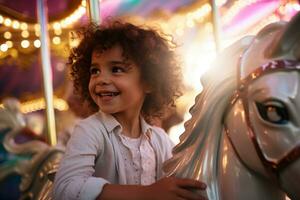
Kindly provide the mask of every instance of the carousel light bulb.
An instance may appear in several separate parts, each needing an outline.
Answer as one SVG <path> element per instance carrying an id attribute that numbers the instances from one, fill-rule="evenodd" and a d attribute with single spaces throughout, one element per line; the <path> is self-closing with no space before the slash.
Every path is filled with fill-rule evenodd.
<path id="1" fill-rule="evenodd" d="M 38 38 L 40 35 L 40 31 L 35 31 L 35 34 Z"/>
<path id="2" fill-rule="evenodd" d="M 28 38 L 29 36 L 29 32 L 26 30 L 25 30 L 21 32 L 21 36 L 24 38 Z"/>
<path id="3" fill-rule="evenodd" d="M 53 25 L 53 27 L 56 31 L 56 29 L 61 29 L 61 26 L 59 22 L 55 22 Z"/>
<path id="4" fill-rule="evenodd" d="M 54 100 L 54 107 L 60 111 L 64 111 L 69 109 L 69 107 L 66 101 L 60 98 L 55 97 Z"/>
<path id="5" fill-rule="evenodd" d="M 38 48 L 41 46 L 41 43 L 39 39 L 36 39 L 33 44 L 34 44 L 35 47 Z"/>
<path id="6" fill-rule="evenodd" d="M 24 22 L 23 21 L 20 25 L 20 29 L 23 30 L 27 30 L 28 28 L 28 24 Z"/>
<path id="7" fill-rule="evenodd" d="M 206 13 L 211 11 L 211 5 L 209 4 L 205 4 L 203 7 L 203 11 L 201 12 Z"/>
<path id="8" fill-rule="evenodd" d="M 12 27 L 15 29 L 19 29 L 20 25 L 20 22 L 16 20 L 15 19 L 12 23 Z"/>
<path id="9" fill-rule="evenodd" d="M 40 26 L 39 24 L 35 24 L 34 27 L 35 32 L 40 32 L 41 27 Z"/>
<path id="10" fill-rule="evenodd" d="M 28 40 L 24 40 L 21 42 L 21 46 L 24 48 L 28 48 L 30 46 L 30 42 Z"/>
<path id="11" fill-rule="evenodd" d="M 9 49 L 8 48 L 7 44 L 3 44 L 0 46 L 0 50 L 3 52 L 5 52 Z"/>
<path id="12" fill-rule="evenodd" d="M 60 24 L 62 28 L 65 28 L 67 26 L 67 22 L 65 18 L 64 20 L 60 21 Z"/>
<path id="13" fill-rule="evenodd" d="M 9 27 L 10 25 L 11 27 L 12 22 L 10 18 L 6 18 L 4 21 L 4 25 Z"/>
<path id="14" fill-rule="evenodd" d="M 7 43 L 8 48 L 12 48 L 13 46 L 13 42 L 11 41 L 6 41 L 6 45 Z"/>
<path id="15" fill-rule="evenodd" d="M 4 19 L 2 15 L 0 15 L 0 23 L 1 25 L 4 21 Z"/>
<path id="16" fill-rule="evenodd" d="M 52 39 L 52 40 L 55 45 L 57 45 L 61 43 L 61 41 L 60 37 L 56 36 Z"/>
<path id="17" fill-rule="evenodd" d="M 4 33 L 4 38 L 7 39 L 11 39 L 12 35 L 11 32 L 7 31 Z"/>

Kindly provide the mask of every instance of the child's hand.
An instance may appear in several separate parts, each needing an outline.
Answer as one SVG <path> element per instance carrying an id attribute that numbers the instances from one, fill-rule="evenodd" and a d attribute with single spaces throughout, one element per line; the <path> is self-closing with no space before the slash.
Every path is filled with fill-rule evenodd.
<path id="1" fill-rule="evenodd" d="M 166 200 L 206 200 L 207 198 L 194 191 L 197 190 L 204 190 L 206 189 L 206 185 L 202 182 L 190 179 L 183 179 L 172 177 L 166 177 L 149 186 L 148 185 L 150 199 L 157 200 L 161 200 L 159 199 Z"/>

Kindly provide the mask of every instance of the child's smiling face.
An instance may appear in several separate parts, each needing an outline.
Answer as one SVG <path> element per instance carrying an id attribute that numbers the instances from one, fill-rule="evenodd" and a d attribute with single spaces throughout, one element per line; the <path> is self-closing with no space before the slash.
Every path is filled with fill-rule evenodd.
<path id="1" fill-rule="evenodd" d="M 116 116 L 125 114 L 126 116 L 139 113 L 143 104 L 145 96 L 145 85 L 141 79 L 141 73 L 139 67 L 134 62 L 129 59 L 126 60 L 122 54 L 124 50 L 118 45 L 116 45 L 111 48 L 103 52 L 95 51 L 92 54 L 92 58 L 90 70 L 89 92 L 92 98 L 102 112 L 115 115 Z"/>

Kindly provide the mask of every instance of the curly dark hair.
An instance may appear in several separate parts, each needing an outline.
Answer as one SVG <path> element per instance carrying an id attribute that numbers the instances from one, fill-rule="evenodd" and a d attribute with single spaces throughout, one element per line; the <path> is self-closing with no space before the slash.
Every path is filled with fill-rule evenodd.
<path id="1" fill-rule="evenodd" d="M 99 26 L 91 24 L 77 32 L 82 39 L 78 47 L 72 49 L 67 65 L 71 66 L 71 75 L 75 90 L 81 97 L 83 101 L 87 100 L 94 112 L 98 110 L 98 106 L 94 102 L 90 96 L 88 88 L 90 77 L 90 69 L 92 53 L 95 50 L 100 51 L 104 51 L 116 45 L 120 45 L 123 51 L 123 55 L 125 59 L 130 59 L 135 62 L 140 69 L 142 80 L 151 87 L 151 93 L 146 95 L 141 112 L 146 119 L 150 119 L 153 117 L 161 117 L 164 113 L 166 107 L 175 106 L 175 100 L 182 95 L 181 88 L 182 84 L 181 68 L 177 59 L 175 52 L 176 45 L 171 37 L 160 32 L 152 28 L 137 26 L 130 23 L 119 21 L 106 21 L 106 23 Z"/>

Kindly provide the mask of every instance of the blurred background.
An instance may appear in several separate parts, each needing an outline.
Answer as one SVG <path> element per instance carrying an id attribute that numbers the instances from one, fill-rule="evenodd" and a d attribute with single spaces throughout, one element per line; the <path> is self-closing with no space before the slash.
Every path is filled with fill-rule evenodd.
<path id="1" fill-rule="evenodd" d="M 202 87 L 200 81 L 200 77 L 209 67 L 218 52 L 243 36 L 256 34 L 262 27 L 270 23 L 282 20 L 289 20 L 300 8 L 299 1 L 293 0 L 218 0 L 214 1 L 200 0 L 99 0 L 100 18 L 102 22 L 108 17 L 119 17 L 137 24 L 145 24 L 160 28 L 165 32 L 172 35 L 179 46 L 178 51 L 182 61 L 185 86 L 184 96 L 177 101 L 177 109 L 172 111 L 160 124 L 169 133 L 176 144 L 179 136 L 184 130 L 182 123 L 189 118 L 188 109 L 193 105 L 196 94 L 201 92 Z M 44 99 L 41 55 L 40 26 L 37 17 L 37 0 L 0 0 L 0 108 L 6 98 L 13 97 L 20 101 L 20 110 L 26 117 L 26 122 L 32 131 L 33 137 L 38 137 L 42 139 L 46 131 L 45 103 Z M 46 4 L 48 11 L 48 28 L 52 74 L 48 74 L 53 83 L 53 103 L 55 114 L 56 130 L 59 140 L 68 140 L 63 133 L 70 132 L 75 122 L 88 114 L 78 102 L 78 98 L 73 93 L 72 85 L 66 67 L 67 58 L 70 49 L 79 43 L 73 30 L 90 22 L 86 10 L 87 4 L 86 0 L 48 0 Z"/>

